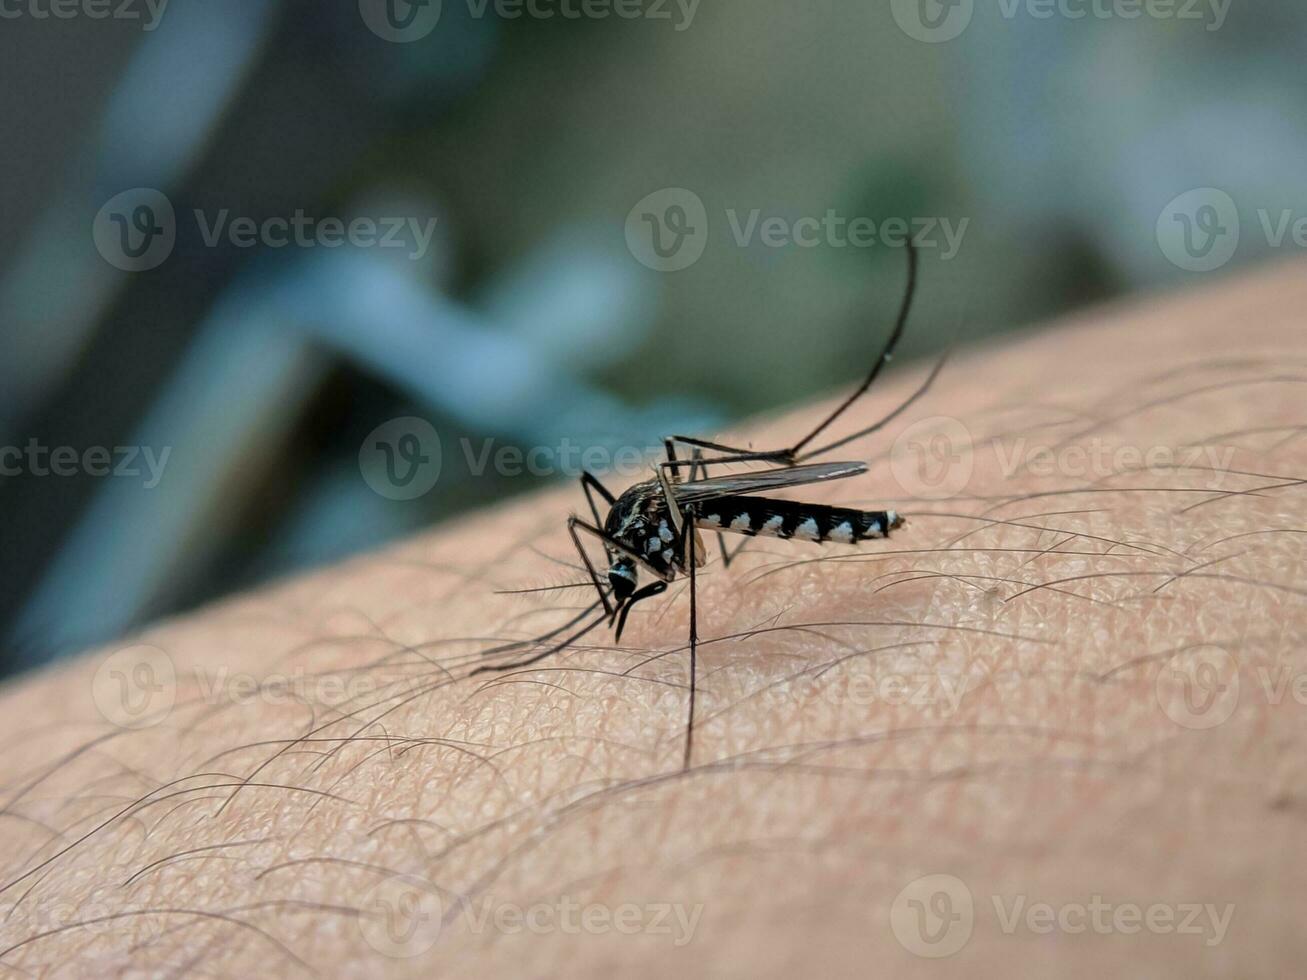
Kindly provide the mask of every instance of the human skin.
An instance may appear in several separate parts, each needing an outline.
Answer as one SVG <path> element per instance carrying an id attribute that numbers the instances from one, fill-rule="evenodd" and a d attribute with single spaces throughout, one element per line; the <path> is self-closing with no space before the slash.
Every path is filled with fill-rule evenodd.
<path id="1" fill-rule="evenodd" d="M 1301 960 L 1304 875 L 1298 845 L 1307 808 L 1304 540 L 1301 317 L 1307 285 L 1297 264 L 1061 325 L 954 359 L 931 392 L 885 431 L 838 454 L 872 463 L 869 475 L 801 491 L 804 499 L 901 510 L 909 523 L 890 540 L 848 548 L 757 539 L 728 570 L 714 556 L 699 578 L 698 720 L 691 767 L 681 770 L 687 699 L 685 583 L 635 612 L 620 645 L 602 628 L 530 669 L 468 676 L 494 643 L 537 636 L 569 620 L 592 600 L 582 589 L 505 596 L 500 591 L 579 582 L 563 519 L 585 505 L 578 488 L 561 489 L 461 520 L 380 552 L 221 603 L 6 686 L 2 696 L 4 827 L 1 962 L 18 974 L 545 976 L 1285 976 Z M 922 379 L 921 367 L 890 374 L 854 411 L 865 422 L 891 409 Z M 822 414 L 825 404 L 747 428 L 756 447 L 789 442 Z"/>

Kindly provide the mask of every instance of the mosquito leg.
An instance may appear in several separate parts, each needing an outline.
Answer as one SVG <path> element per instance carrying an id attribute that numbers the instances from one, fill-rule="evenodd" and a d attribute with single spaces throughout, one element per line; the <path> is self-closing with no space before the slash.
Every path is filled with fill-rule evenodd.
<path id="1" fill-rule="evenodd" d="M 475 676 L 485 673 L 498 673 L 518 669 L 532 665 L 562 650 L 572 643 L 588 634 L 605 621 L 606 617 L 599 617 L 562 641 L 552 646 L 543 652 L 522 660 L 506 664 L 492 665 L 483 665 L 470 672 L 468 676 Z"/>
<path id="2" fill-rule="evenodd" d="M 569 533 L 578 552 L 589 574 L 591 581 L 599 595 L 607 617 L 611 619 L 614 614 L 614 610 L 600 578 L 592 562 L 581 541 L 576 529 L 578 522 L 576 518 L 571 518 L 568 524 Z"/>
<path id="3" fill-rule="evenodd" d="M 689 769 L 692 759 L 693 734 L 697 681 L 697 649 L 698 635 L 697 631 L 696 540 L 694 529 L 696 509 L 692 506 L 687 509 L 684 522 L 686 529 L 683 546 L 689 578 L 690 609 L 689 618 L 689 666 L 690 680 L 688 714 L 685 746 L 683 760 L 683 769 Z"/>
<path id="4" fill-rule="evenodd" d="M 707 466 L 702 463 L 702 451 L 696 447 L 693 452 L 691 458 L 692 464 L 688 478 L 689 482 L 693 482 L 702 476 L 707 477 Z"/>
<path id="5" fill-rule="evenodd" d="M 603 522 L 593 494 L 597 492 L 611 505 L 615 503 L 615 497 L 594 475 L 587 471 L 582 471 L 581 484 L 596 526 L 602 526 Z M 599 577 L 577 535 L 574 527 L 569 524 L 569 532 L 597 590 L 606 612 L 610 620 L 614 613 Z"/>
<path id="6" fill-rule="evenodd" d="M 732 561 L 742 552 L 749 542 L 749 538 L 744 538 L 733 550 L 728 548 L 723 532 L 718 531 L 717 535 L 722 557 L 723 567 L 729 568 Z"/>
<path id="7" fill-rule="evenodd" d="M 604 522 L 600 514 L 593 495 L 597 491 L 611 507 L 616 502 L 616 498 L 594 475 L 587 471 L 583 471 L 580 479 L 596 526 L 602 526 Z"/>
<path id="8" fill-rule="evenodd" d="M 670 468 L 672 471 L 672 478 L 673 482 L 679 482 L 679 468 L 681 464 L 676 453 L 675 442 L 675 437 L 664 438 L 664 444 L 667 463 L 673 464 Z M 690 480 L 694 479 L 695 469 L 692 461 Z"/>
<path id="9" fill-rule="evenodd" d="M 927 377 L 918 389 L 888 414 L 869 426 L 815 449 L 811 449 L 792 455 L 789 450 L 776 452 L 746 452 L 700 460 L 703 466 L 757 461 L 778 462 L 788 465 L 795 465 L 830 452 L 847 444 L 877 432 L 893 421 L 928 392 L 948 361 L 950 352 L 946 352 L 936 363 Z M 672 467 L 691 465 L 685 462 L 673 461 L 662 465 Z M 682 437 L 673 437 L 680 441 Z"/>
<path id="10" fill-rule="evenodd" d="M 747 543 L 747 539 L 742 541 L 734 550 L 729 549 L 726 542 L 725 536 L 720 530 L 715 533 L 723 561 L 723 566 L 729 568 L 731 562 L 743 549 Z M 702 476 L 706 478 L 708 466 L 703 460 L 702 451 L 699 447 L 695 447 L 691 457 L 693 465 L 689 475 L 689 481 L 693 482 Z M 669 461 L 675 461 L 674 450 L 669 447 Z"/>
<path id="11" fill-rule="evenodd" d="M 873 364 L 867 377 L 855 391 L 849 396 L 824 420 L 806 436 L 788 451 L 794 457 L 799 457 L 807 445 L 835 421 L 870 388 L 886 364 L 891 360 L 905 329 L 916 291 L 918 266 L 918 253 L 909 240 L 906 249 L 908 260 L 908 276 L 903 300 L 893 329 L 880 355 Z"/>
<path id="12" fill-rule="evenodd" d="M 748 543 L 748 538 L 743 539 L 733 550 L 728 548 L 724 532 L 718 531 L 715 534 L 718 543 L 724 567 L 728 568 L 733 560 L 741 553 Z M 702 449 L 695 447 L 691 457 L 696 466 L 691 471 L 689 479 L 692 482 L 700 478 L 701 472 L 703 477 L 707 476 L 708 464 L 703 461 Z"/>
<path id="13" fill-rule="evenodd" d="M 936 363 L 927 377 L 918 389 L 888 414 L 869 426 L 817 448 L 800 452 L 793 450 L 758 452 L 733 450 L 700 440 L 694 440 L 687 437 L 671 437 L 677 441 L 695 446 L 697 451 L 700 446 L 722 450 L 726 455 L 698 460 L 704 466 L 751 462 L 769 462 L 792 466 L 825 454 L 854 441 L 861 439 L 882 429 L 898 417 L 928 392 L 948 361 L 950 352 L 946 352 Z M 693 465 L 692 461 L 681 461 L 674 460 L 660 464 L 671 469 Z"/>
<path id="14" fill-rule="evenodd" d="M 689 468 L 719 464 L 756 461 L 779 462 L 787 462 L 790 458 L 790 450 L 755 451 L 733 447 L 689 436 L 671 436 L 667 441 L 702 450 L 708 449 L 725 455 L 715 457 L 683 460 L 672 458 L 662 464 L 666 468 L 672 469 Z"/>
<path id="15" fill-rule="evenodd" d="M 937 362 L 925 380 L 916 391 L 890 413 L 872 425 L 816 449 L 808 450 L 793 458 L 795 463 L 801 462 L 826 453 L 869 435 L 883 428 L 907 410 L 910 406 L 927 393 L 948 361 L 949 354 L 946 352 Z"/>
<path id="16" fill-rule="evenodd" d="M 658 466 L 657 474 L 663 495 L 675 532 L 678 536 L 683 534 L 683 518 L 672 488 L 672 483 L 680 483 L 675 477 L 675 470 L 676 460 L 670 460 Z M 668 473 L 674 474 L 669 478 Z"/>
<path id="17" fill-rule="evenodd" d="M 649 564 L 645 559 L 598 528 L 572 516 L 568 523 L 569 531 L 604 606 L 605 614 L 559 643 L 541 653 L 519 661 L 501 665 L 484 665 L 472 671 L 470 676 L 491 672 L 501 672 L 531 665 L 550 656 L 591 631 L 606 620 L 611 621 L 615 614 L 620 616 L 617 633 L 618 639 L 630 608 L 633 603 L 665 591 L 670 576 Z M 593 565 L 578 536 L 579 529 L 600 539 L 608 547 L 623 554 L 644 567 L 660 579 L 634 593 L 620 610 L 615 611 Z M 563 630 L 558 630 L 541 639 L 548 639 Z M 563 627 L 568 628 L 582 617 Z M 595 609 L 593 604 L 587 613 Z"/>
<path id="18" fill-rule="evenodd" d="M 723 458 L 705 462 L 731 462 L 762 461 L 779 462 L 791 465 L 873 431 L 875 427 L 821 449 L 804 453 L 805 448 L 851 407 L 872 385 L 886 364 L 891 360 L 905 329 L 916 291 L 918 266 L 918 253 L 910 241 L 905 248 L 908 258 L 908 277 L 903 300 L 892 331 L 866 378 L 841 404 L 804 437 L 792 446 L 784 449 L 758 452 L 690 437 L 672 436 L 671 440 L 687 446 L 710 450 L 724 454 Z M 886 424 L 888 418 L 876 426 Z M 914 395 L 909 403 L 920 395 Z"/>

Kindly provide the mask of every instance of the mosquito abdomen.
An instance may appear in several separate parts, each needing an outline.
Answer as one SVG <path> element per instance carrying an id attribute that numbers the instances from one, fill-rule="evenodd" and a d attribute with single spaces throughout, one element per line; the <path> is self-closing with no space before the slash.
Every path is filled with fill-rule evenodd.
<path id="1" fill-rule="evenodd" d="M 852 543 L 863 540 L 888 537 L 890 531 L 901 526 L 904 520 L 894 511 L 867 511 L 750 496 L 724 496 L 700 505 L 700 511 L 695 523 L 700 528 L 733 532 L 750 536 L 769 536 L 786 539 L 839 543 Z"/>

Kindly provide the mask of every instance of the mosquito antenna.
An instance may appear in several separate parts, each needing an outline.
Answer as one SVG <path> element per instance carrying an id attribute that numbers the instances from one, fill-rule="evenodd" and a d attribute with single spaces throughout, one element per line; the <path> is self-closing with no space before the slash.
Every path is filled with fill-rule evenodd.
<path id="1" fill-rule="evenodd" d="M 868 376 L 860 386 L 837 407 L 834 411 L 802 440 L 790 449 L 790 455 L 795 456 L 851 406 L 860 397 L 868 390 L 883 368 L 890 360 L 905 330 L 916 290 L 918 267 L 918 253 L 910 239 L 905 246 L 908 258 L 908 276 L 903 300 L 893 329 L 880 355 L 873 365 Z"/>

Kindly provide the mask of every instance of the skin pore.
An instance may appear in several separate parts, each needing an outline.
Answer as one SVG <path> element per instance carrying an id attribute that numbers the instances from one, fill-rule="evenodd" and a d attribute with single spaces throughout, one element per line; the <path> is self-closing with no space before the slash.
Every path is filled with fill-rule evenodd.
<path id="1" fill-rule="evenodd" d="M 1295 855 L 1307 809 L 1307 696 L 1303 396 L 1307 375 L 1300 323 L 1307 287 L 1297 264 L 1070 323 L 952 361 L 931 392 L 885 432 L 838 454 L 872 464 L 868 476 L 805 489 L 803 500 L 901 511 L 909 522 L 889 540 L 849 548 L 757 539 L 727 571 L 716 554 L 699 575 L 698 723 L 691 767 L 681 770 L 687 690 L 685 581 L 634 611 L 620 647 L 603 628 L 527 670 L 469 677 L 485 649 L 562 627 L 593 600 L 583 589 L 499 593 L 580 582 L 564 519 L 585 505 L 575 486 L 500 507 L 385 550 L 162 623 L 109 648 L 10 683 L 0 696 L 4 833 L 0 961 L 13 974 L 544 976 L 1277 976 L 1301 959 L 1304 871 Z M 852 429 L 895 406 L 926 374 L 922 366 L 888 374 L 843 424 Z M 829 404 L 729 435 L 764 446 L 798 437 Z"/>

